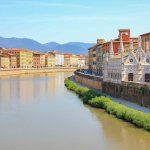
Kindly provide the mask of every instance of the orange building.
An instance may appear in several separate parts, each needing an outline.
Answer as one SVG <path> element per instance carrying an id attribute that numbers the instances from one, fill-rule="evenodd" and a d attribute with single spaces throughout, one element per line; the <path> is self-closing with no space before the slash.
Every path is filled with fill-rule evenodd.
<path id="1" fill-rule="evenodd" d="M 45 67 L 45 53 L 39 52 L 40 51 L 36 51 L 34 52 L 33 53 L 33 66 L 34 68 L 38 68 Z"/>
<path id="2" fill-rule="evenodd" d="M 72 53 L 64 53 L 64 66 L 67 67 L 71 66 L 71 59 Z"/>
<path id="3" fill-rule="evenodd" d="M 33 67 L 36 68 L 40 68 L 41 67 L 40 62 L 40 52 L 33 52 Z"/>

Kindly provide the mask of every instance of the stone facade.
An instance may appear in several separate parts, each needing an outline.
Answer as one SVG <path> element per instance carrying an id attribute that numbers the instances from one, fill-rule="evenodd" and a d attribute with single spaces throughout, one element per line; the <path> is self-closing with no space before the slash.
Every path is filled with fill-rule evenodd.
<path id="1" fill-rule="evenodd" d="M 138 48 L 136 49 L 133 48 L 133 43 L 134 42 L 130 41 L 130 46 L 129 51 L 128 53 L 124 53 L 124 48 L 123 43 L 121 38 L 119 52 L 117 55 L 115 55 L 112 47 L 110 47 L 109 54 L 108 53 L 105 53 L 104 58 L 104 62 L 103 74 L 104 80 L 105 82 L 120 83 L 120 85 L 122 81 L 129 81 L 133 82 L 146 84 L 150 84 L 150 51 L 148 47 L 145 53 L 143 49 L 142 50 L 141 40 L 140 36 L 139 39 Z M 111 43 L 113 42 L 112 40 Z"/>

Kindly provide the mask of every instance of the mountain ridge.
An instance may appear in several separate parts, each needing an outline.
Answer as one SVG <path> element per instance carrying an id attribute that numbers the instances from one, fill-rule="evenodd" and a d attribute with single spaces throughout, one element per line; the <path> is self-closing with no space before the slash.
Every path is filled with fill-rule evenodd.
<path id="1" fill-rule="evenodd" d="M 43 44 L 32 39 L 26 38 L 18 38 L 14 37 L 8 38 L 0 37 L 0 47 L 9 48 L 23 48 L 30 49 L 34 51 L 41 51 L 43 52 L 49 50 L 58 50 L 62 52 L 69 52 L 77 54 L 87 54 L 88 52 L 88 48 L 95 44 L 95 43 L 76 42 L 70 42 L 62 44 L 55 42 L 50 42 Z"/>

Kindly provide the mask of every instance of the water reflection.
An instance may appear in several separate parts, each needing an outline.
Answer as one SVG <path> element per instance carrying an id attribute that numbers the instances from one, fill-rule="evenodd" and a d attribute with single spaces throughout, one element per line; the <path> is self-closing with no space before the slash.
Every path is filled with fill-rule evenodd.
<path id="1" fill-rule="evenodd" d="M 38 100 L 42 98 L 42 96 L 48 96 L 45 98 L 51 98 L 52 94 L 54 96 L 60 92 L 61 92 L 61 88 L 63 87 L 62 80 L 63 78 L 64 80 L 65 76 L 63 73 L 56 74 L 58 73 L 49 73 L 45 74 L 32 75 L 32 74 L 27 75 L 23 75 L 11 77 L 2 77 L 0 80 L 0 93 L 1 99 L 0 97 L 0 102 L 4 102 L 4 103 L 8 102 L 12 103 L 19 100 L 22 103 L 26 103 L 29 101 Z"/>
<path id="2" fill-rule="evenodd" d="M 103 110 L 97 109 L 90 107 L 87 106 L 87 107 L 92 113 L 95 118 L 95 115 L 100 125 L 104 135 L 107 140 L 107 143 L 113 143 L 114 147 L 116 147 L 116 149 L 120 149 L 118 148 L 121 147 L 121 150 L 130 150 L 134 149 L 139 150 L 148 150 L 150 145 L 150 133 L 146 131 L 143 129 L 136 128 L 135 126 L 126 122 L 119 120 L 113 116 L 109 115 Z"/>
<path id="3" fill-rule="evenodd" d="M 9 77 L 4 77 L 0 78 L 0 150 L 39 150 L 43 149 L 45 150 L 49 149 L 54 150 L 107 150 L 149 150 L 150 144 L 150 134 L 142 129 L 138 129 L 128 123 L 119 120 L 101 110 L 92 108 L 82 104 L 77 95 L 67 90 L 64 86 L 64 78 L 73 74 L 71 73 L 48 73 L 46 74 L 24 75 Z"/>

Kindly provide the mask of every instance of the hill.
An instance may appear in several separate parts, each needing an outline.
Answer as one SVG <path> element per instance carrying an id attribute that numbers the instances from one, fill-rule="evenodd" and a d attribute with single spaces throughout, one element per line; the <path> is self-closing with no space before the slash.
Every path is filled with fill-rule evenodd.
<path id="1" fill-rule="evenodd" d="M 16 37 L 10 38 L 6 38 L 0 37 L 0 47 L 11 48 L 23 48 L 30 49 L 34 51 L 36 50 L 44 52 L 44 51 L 51 50 L 58 50 L 62 52 L 69 52 L 77 54 L 87 54 L 87 49 L 93 45 L 94 45 L 94 43 L 90 43 L 76 42 L 71 42 L 63 44 L 60 44 L 55 42 L 51 42 L 43 44 L 40 43 L 34 40 L 26 38 L 14 38 Z"/>

